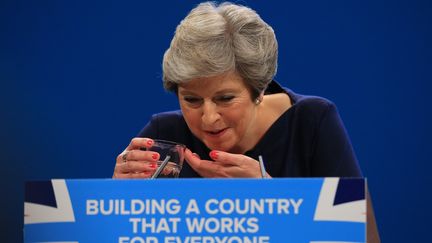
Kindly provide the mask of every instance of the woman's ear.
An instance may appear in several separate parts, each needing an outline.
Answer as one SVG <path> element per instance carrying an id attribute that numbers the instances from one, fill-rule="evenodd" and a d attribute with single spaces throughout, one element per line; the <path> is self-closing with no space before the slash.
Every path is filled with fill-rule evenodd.
<path id="1" fill-rule="evenodd" d="M 255 99 L 255 104 L 258 105 L 262 102 L 264 94 L 262 91 L 259 96 Z"/>

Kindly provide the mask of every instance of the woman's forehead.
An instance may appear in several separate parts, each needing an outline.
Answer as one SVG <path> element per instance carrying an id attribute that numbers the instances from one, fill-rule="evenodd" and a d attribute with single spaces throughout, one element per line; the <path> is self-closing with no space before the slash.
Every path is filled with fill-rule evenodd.
<path id="1" fill-rule="evenodd" d="M 186 90 L 194 91 L 205 90 L 211 90 L 215 92 L 219 90 L 228 89 L 234 89 L 241 88 L 245 87 L 245 85 L 242 77 L 235 73 L 228 73 L 226 74 L 218 75 L 210 77 L 202 77 L 193 79 L 185 83 L 179 84 L 179 91 Z"/>

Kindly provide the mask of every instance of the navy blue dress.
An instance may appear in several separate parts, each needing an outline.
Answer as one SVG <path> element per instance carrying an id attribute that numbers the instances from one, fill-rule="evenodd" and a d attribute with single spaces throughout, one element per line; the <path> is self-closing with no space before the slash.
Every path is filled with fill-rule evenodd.
<path id="1" fill-rule="evenodd" d="M 246 152 L 245 155 L 258 160 L 258 156 L 262 155 L 267 172 L 273 177 L 361 177 L 362 175 L 354 152 L 345 128 L 338 113 L 336 106 L 328 100 L 320 97 L 300 95 L 295 93 L 289 89 L 281 87 L 277 82 L 272 81 L 267 89 L 265 94 L 280 93 L 286 93 L 292 101 L 292 106 L 278 118 L 252 150 Z M 192 134 L 183 117 L 180 110 L 154 114 L 150 121 L 141 131 L 138 136 L 175 141 L 186 145 L 191 151 L 196 153 L 203 159 L 211 160 L 209 156 L 210 149 Z M 185 161 L 179 177 L 200 177 Z"/>

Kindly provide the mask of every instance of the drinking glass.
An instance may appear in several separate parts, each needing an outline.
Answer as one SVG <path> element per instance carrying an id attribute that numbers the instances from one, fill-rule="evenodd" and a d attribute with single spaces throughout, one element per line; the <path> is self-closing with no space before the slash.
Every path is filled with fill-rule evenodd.
<path id="1" fill-rule="evenodd" d="M 160 154 L 159 160 L 157 163 L 157 169 L 151 178 L 178 178 L 183 165 L 186 146 L 182 144 L 176 142 L 164 140 L 157 139 L 153 139 L 154 143 L 152 147 L 148 148 L 144 148 L 144 150 L 156 152 Z"/>

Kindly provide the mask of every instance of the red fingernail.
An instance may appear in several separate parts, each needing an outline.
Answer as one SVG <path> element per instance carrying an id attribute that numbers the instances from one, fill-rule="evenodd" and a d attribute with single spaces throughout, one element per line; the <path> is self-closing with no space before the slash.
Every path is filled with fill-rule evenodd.
<path id="1" fill-rule="evenodd" d="M 146 142 L 148 146 L 152 146 L 153 142 L 152 140 L 149 140 Z"/>
<path id="2" fill-rule="evenodd" d="M 152 168 L 156 168 L 157 164 L 156 166 L 156 163 L 150 163 L 150 167 Z"/>
<path id="3" fill-rule="evenodd" d="M 213 159 L 217 159 L 218 157 L 218 152 L 213 150 L 213 151 L 210 152 L 210 157 Z"/>
<path id="4" fill-rule="evenodd" d="M 158 158 L 158 154 L 157 153 L 153 153 L 152 155 L 152 159 L 157 160 Z"/>

